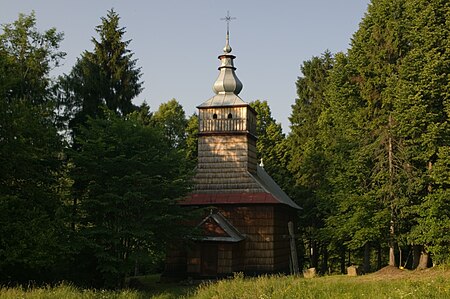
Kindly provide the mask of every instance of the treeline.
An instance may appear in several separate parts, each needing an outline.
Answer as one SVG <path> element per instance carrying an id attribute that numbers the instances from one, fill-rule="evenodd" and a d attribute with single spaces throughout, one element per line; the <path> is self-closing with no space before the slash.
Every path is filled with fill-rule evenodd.
<path id="1" fill-rule="evenodd" d="M 20 15 L 15 23 L 3 25 L 0 45 L 0 283 L 46 282 L 68 280 L 83 285 L 121 287 L 126 276 L 160 270 L 167 242 L 183 233 L 177 224 L 184 220 L 186 212 L 179 209 L 176 201 L 187 193 L 190 187 L 190 177 L 196 162 L 191 159 L 195 153 L 196 115 L 186 119 L 184 110 L 175 99 L 161 105 L 157 111 L 152 112 L 146 103 L 137 108 L 132 102 L 142 92 L 141 70 L 128 47 L 130 42 L 124 39 L 125 29 L 119 26 L 119 15 L 111 10 L 96 29 L 99 38 L 93 37 L 93 50 L 83 52 L 69 74 L 52 79 L 49 72 L 60 64 L 65 55 L 58 47 L 64 36 L 53 28 L 44 32 L 37 30 L 35 15 Z"/>
<path id="2" fill-rule="evenodd" d="M 343 271 L 348 264 L 363 264 L 365 271 L 372 271 L 388 264 L 415 269 L 449 262 L 450 244 L 450 126 L 450 2 L 441 0 L 373 0 L 357 31 L 353 37 L 348 52 L 333 55 L 328 52 L 304 62 L 301 67 L 302 75 L 297 81 L 297 98 L 290 117 L 291 132 L 287 138 L 289 161 L 287 167 L 294 180 L 290 193 L 304 208 L 300 216 L 301 243 L 305 253 L 303 261 L 305 267 L 315 267 L 323 272 Z"/>

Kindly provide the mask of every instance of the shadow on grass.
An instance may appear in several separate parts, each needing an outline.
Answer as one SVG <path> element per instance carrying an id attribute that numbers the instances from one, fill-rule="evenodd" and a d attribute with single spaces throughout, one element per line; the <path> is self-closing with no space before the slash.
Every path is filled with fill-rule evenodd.
<path id="1" fill-rule="evenodd" d="M 162 299 L 171 298 L 176 298 L 187 297 L 195 291 L 198 285 L 189 285 L 182 282 L 160 282 L 160 274 L 154 274 L 152 275 L 140 276 L 132 277 L 128 279 L 128 284 L 131 289 L 135 289 L 142 293 L 143 297 L 141 298 L 158 298 Z"/>

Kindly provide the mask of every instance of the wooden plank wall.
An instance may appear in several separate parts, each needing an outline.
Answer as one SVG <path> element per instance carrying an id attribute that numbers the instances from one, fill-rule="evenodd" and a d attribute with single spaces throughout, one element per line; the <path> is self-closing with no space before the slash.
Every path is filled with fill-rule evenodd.
<path id="1" fill-rule="evenodd" d="M 187 252 L 187 261 L 186 259 L 187 265 L 187 273 L 190 274 L 199 274 L 201 270 L 201 256 L 200 243 L 199 243 L 192 245 Z"/>
<path id="2" fill-rule="evenodd" d="M 240 257 L 241 252 L 239 243 L 218 243 L 217 250 L 218 250 L 217 269 L 217 275 L 220 276 L 231 274 L 238 271 L 242 271 L 240 267 L 242 264 L 242 260 Z M 187 254 L 187 271 L 188 275 L 197 276 L 201 275 L 201 246 L 208 243 L 199 242 L 189 250 Z"/>
<path id="3" fill-rule="evenodd" d="M 275 242 L 277 246 L 274 249 L 275 263 L 274 267 L 276 272 L 284 272 L 290 270 L 290 243 L 288 227 L 288 222 L 292 220 L 295 224 L 295 211 L 287 207 L 279 205 L 275 207 L 274 214 L 274 222 Z"/>
<path id="4" fill-rule="evenodd" d="M 217 271 L 219 275 L 222 274 L 229 274 L 234 272 L 233 265 L 233 243 L 223 243 L 218 245 L 218 269 Z"/>
<path id="5" fill-rule="evenodd" d="M 187 268 L 186 251 L 182 246 L 174 247 L 176 246 L 170 246 L 166 254 L 165 266 L 164 275 L 167 276 L 184 276 L 186 272 Z"/>
<path id="6" fill-rule="evenodd" d="M 284 263 L 283 259 L 284 255 L 283 251 L 285 246 L 285 241 L 281 236 L 277 236 L 278 229 L 274 224 L 274 206 L 270 205 L 254 205 L 252 206 L 246 206 L 236 207 L 224 206 L 220 207 L 221 213 L 242 233 L 246 235 L 245 244 L 242 254 L 244 255 L 244 272 L 251 273 L 274 272 L 279 270 L 277 264 L 281 262 Z M 289 268 L 289 260 L 287 260 L 287 271 Z"/>

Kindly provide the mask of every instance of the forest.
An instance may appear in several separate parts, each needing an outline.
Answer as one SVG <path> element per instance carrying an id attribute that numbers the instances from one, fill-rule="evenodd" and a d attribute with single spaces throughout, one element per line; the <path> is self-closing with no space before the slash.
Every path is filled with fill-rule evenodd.
<path id="1" fill-rule="evenodd" d="M 133 102 L 142 91 L 141 70 L 131 48 L 132 42 L 123 38 L 126 31 L 117 12 L 111 10 L 99 20 L 91 50 L 83 51 L 69 73 L 54 77 L 51 72 L 63 62 L 65 55 L 58 47 L 65 36 L 54 27 L 43 31 L 37 28 L 35 14 L 21 15 L 11 24 L 3 24 L 0 33 L 0 284 L 70 281 L 77 285 L 115 288 L 123 286 L 126 277 L 162 271 L 166 244 L 186 234 L 177 224 L 189 217 L 191 212 L 179 207 L 176 202 L 189 192 L 197 155 L 198 118 L 195 114 L 188 117 L 177 99 L 171 99 L 152 112 L 147 102 L 137 107 Z M 321 273 L 344 273 L 347 265 L 361 265 L 366 274 L 387 265 L 416 269 L 450 264 L 450 2 L 443 0 L 372 0 L 345 53 L 322 52 L 301 64 L 296 82 L 297 98 L 293 99 L 289 134 L 283 133 L 281 125 L 273 117 L 267 100 L 254 98 L 250 104 L 258 114 L 258 135 L 257 148 L 266 170 L 302 209 L 297 216 L 297 247 L 301 269 L 315 267 Z"/>

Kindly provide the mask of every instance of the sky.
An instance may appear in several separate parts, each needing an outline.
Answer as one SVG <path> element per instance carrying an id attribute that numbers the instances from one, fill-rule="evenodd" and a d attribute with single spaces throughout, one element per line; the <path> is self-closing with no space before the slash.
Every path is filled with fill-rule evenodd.
<path id="1" fill-rule="evenodd" d="M 221 0 L 140 0 L 117 1 L 95 0 L 0 0 L 0 24 L 12 23 L 20 13 L 28 14 L 35 11 L 38 30 L 44 31 L 52 27 L 65 34 L 60 49 L 67 53 L 63 66 L 53 71 L 54 76 L 69 72 L 84 50 L 93 51 L 92 37 L 98 38 L 94 28 L 101 23 L 101 17 L 106 16 L 108 10 L 114 8 L 121 18 L 120 25 L 126 29 L 125 39 L 132 40 L 128 47 L 134 54 L 138 66 L 142 68 L 143 91 L 133 102 L 138 105 L 146 101 L 154 112 L 161 104 L 174 98 L 180 102 L 189 116 L 196 111 L 196 107 L 214 95 L 212 86 L 218 75 L 219 56 L 225 44 L 226 22 L 222 20 L 229 10 L 231 16 L 237 18 L 230 23 L 230 43 L 235 57 L 236 74 L 244 86 L 239 96 L 245 101 L 267 100 L 274 118 L 282 124 L 284 132 L 289 132 L 289 117 L 296 98 L 296 80 L 301 74 L 300 67 L 303 62 L 328 50 L 334 53 L 348 50 L 351 39 L 367 9 L 370 0 Z"/>

